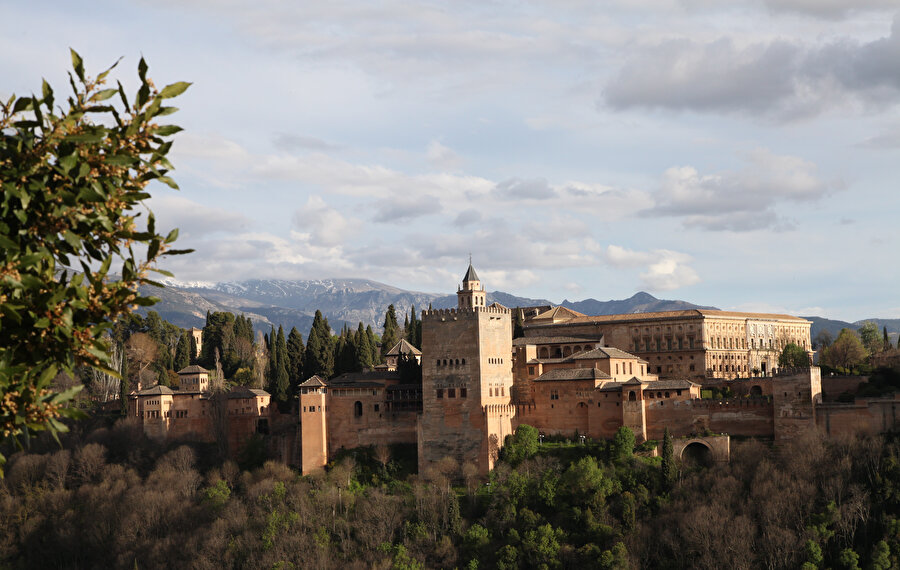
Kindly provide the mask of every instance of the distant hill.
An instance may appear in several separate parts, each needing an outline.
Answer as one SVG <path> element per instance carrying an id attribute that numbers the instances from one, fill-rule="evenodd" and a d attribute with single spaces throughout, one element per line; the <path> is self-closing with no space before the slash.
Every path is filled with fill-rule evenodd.
<path id="1" fill-rule="evenodd" d="M 400 324 L 414 304 L 418 312 L 431 306 L 435 308 L 457 307 L 457 296 L 410 291 L 374 281 L 361 279 L 289 280 L 255 280 L 234 282 L 181 284 L 170 280 L 165 288 L 143 287 L 141 293 L 157 296 L 162 300 L 157 305 L 139 310 L 143 314 L 154 309 L 166 320 L 184 328 L 204 326 L 206 312 L 228 311 L 250 317 L 257 329 L 266 332 L 273 326 L 296 327 L 304 336 L 308 334 L 316 309 L 321 310 L 335 332 L 346 323 L 353 327 L 362 322 L 380 332 L 387 305 L 394 304 Z M 578 301 L 563 301 L 561 305 L 587 315 L 601 315 L 716 308 L 692 304 L 686 301 L 659 299 L 646 292 L 639 292 L 627 299 L 604 301 L 589 299 Z M 828 330 L 835 338 L 842 328 L 858 329 L 865 320 L 873 320 L 880 328 L 886 326 L 895 345 L 900 327 L 900 319 L 865 319 L 852 323 L 815 317 L 805 317 L 813 322 L 811 334 L 813 338 L 822 330 Z M 556 305 L 547 300 L 521 297 L 500 291 L 487 292 L 487 303 L 497 302 L 510 308 L 548 305 Z"/>
<path id="2" fill-rule="evenodd" d="M 598 315 L 625 314 L 651 312 L 674 311 L 693 309 L 705 309 L 716 310 L 716 307 L 696 305 L 685 301 L 675 300 L 661 300 L 646 292 L 639 292 L 629 298 L 622 300 L 599 301 L 595 299 L 589 299 L 574 302 L 565 300 L 560 305 L 584 314 L 593 316 Z"/>

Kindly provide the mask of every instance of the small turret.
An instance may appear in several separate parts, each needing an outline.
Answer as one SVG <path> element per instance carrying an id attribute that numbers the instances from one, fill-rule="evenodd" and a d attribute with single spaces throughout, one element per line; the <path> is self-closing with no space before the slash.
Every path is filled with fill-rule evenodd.
<path id="1" fill-rule="evenodd" d="M 486 294 L 478 276 L 473 267 L 470 259 L 469 265 L 466 273 L 463 279 L 461 288 L 457 291 L 458 299 L 458 308 L 463 309 L 478 307 L 484 307 L 486 304 Z"/>

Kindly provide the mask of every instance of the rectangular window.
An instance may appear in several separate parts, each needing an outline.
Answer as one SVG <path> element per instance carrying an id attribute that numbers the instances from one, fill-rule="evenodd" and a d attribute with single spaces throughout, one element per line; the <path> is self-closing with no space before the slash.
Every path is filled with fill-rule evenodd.
<path id="1" fill-rule="evenodd" d="M 438 389 L 437 388 L 436 393 L 438 399 L 442 399 L 443 397 L 443 389 Z"/>
<path id="2" fill-rule="evenodd" d="M 467 388 L 460 388 L 460 397 L 463 398 L 467 398 Z"/>
<path id="3" fill-rule="evenodd" d="M 533 366 L 529 366 L 528 369 L 528 373 L 529 375 L 533 375 L 535 372 L 535 367 Z"/>
<path id="4" fill-rule="evenodd" d="M 374 411 L 376 412 L 380 411 L 380 406 L 379 404 L 375 404 L 374 407 Z"/>
<path id="5" fill-rule="evenodd" d="M 456 397 L 456 393 L 455 388 L 449 388 L 448 391 L 448 398 L 454 398 Z"/>

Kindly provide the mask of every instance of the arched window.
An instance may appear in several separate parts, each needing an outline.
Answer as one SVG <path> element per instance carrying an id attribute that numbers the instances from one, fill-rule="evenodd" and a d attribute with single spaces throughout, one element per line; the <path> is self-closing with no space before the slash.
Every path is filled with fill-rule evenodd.
<path id="1" fill-rule="evenodd" d="M 354 404 L 354 417 L 361 417 L 363 413 L 363 406 L 361 402 L 357 400 Z"/>
<path id="2" fill-rule="evenodd" d="M 634 391 L 630 391 L 629 394 L 629 401 L 636 401 L 636 394 Z"/>

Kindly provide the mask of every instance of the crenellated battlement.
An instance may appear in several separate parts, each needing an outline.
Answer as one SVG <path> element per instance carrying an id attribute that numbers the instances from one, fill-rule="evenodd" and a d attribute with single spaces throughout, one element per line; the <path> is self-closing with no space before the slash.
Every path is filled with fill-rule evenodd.
<path id="1" fill-rule="evenodd" d="M 503 314 L 511 315 L 511 310 L 505 307 L 493 306 L 488 306 L 482 307 L 478 307 L 423 310 L 421 314 L 421 321 L 438 319 L 469 318 L 474 316 L 478 313 Z"/>

